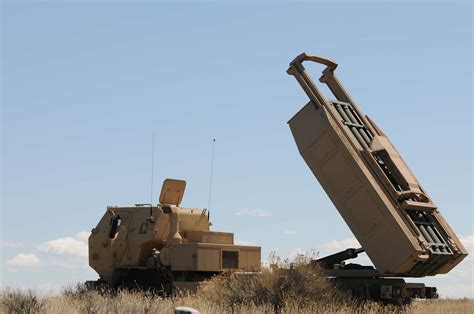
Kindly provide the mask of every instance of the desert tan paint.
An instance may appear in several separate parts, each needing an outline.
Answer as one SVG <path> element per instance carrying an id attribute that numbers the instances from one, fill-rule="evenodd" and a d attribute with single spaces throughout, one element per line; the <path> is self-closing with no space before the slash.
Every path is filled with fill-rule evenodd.
<path id="1" fill-rule="evenodd" d="M 288 122 L 301 155 L 375 265 L 381 273 L 408 276 L 424 276 L 447 272 L 460 262 L 468 253 L 429 197 L 385 134 L 366 116 L 361 113 L 357 105 L 334 74 L 337 64 L 332 61 L 304 53 L 291 62 L 287 73 L 295 77 L 311 100 Z M 303 61 L 311 61 L 326 65 L 320 82 L 327 84 L 337 100 L 328 100 L 318 89 L 302 65 Z M 429 243 L 436 243 L 430 236 L 422 223 L 416 224 L 410 215 L 419 215 L 433 223 L 428 231 L 437 231 L 436 236 L 444 239 L 442 248 Z M 379 161 L 389 170 L 384 171 Z"/>
<path id="2" fill-rule="evenodd" d="M 152 207 L 146 206 L 122 207 L 109 206 L 106 212 L 93 230 L 89 239 L 89 265 L 106 281 L 112 281 L 114 272 L 121 268 L 135 268 L 146 269 L 152 267 L 149 262 L 155 252 L 159 252 L 159 257 L 163 267 L 171 267 L 171 271 L 218 272 L 227 269 L 223 263 L 223 253 L 228 252 L 236 252 L 237 261 L 233 268 L 248 271 L 258 270 L 260 266 L 261 252 L 260 247 L 235 245 L 233 233 L 211 231 L 206 210 L 194 208 L 185 208 L 179 207 L 185 190 L 185 181 L 165 179 L 160 197 L 160 204 Z M 114 218 L 120 217 L 120 224 L 111 236 L 112 222 Z"/>

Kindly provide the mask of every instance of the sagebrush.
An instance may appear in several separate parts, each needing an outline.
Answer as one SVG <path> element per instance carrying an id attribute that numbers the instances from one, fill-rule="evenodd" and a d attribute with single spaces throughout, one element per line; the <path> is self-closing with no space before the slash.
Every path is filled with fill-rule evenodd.
<path id="1" fill-rule="evenodd" d="M 230 307 L 243 304 L 268 305 L 277 311 L 290 304 L 300 307 L 307 307 L 316 303 L 321 306 L 329 306 L 333 304 L 347 303 L 349 299 L 333 286 L 325 277 L 321 268 L 316 265 L 311 265 L 310 261 L 315 258 L 311 255 L 299 254 L 292 260 L 282 260 L 273 255 L 270 259 L 272 267 L 264 267 L 260 273 L 251 275 L 234 272 L 224 273 L 201 285 L 198 295 L 212 303 Z"/>

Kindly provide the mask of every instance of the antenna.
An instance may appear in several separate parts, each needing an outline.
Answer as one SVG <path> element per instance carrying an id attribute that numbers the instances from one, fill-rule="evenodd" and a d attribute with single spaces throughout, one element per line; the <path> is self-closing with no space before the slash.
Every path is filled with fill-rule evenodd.
<path id="1" fill-rule="evenodd" d="M 213 171 L 214 158 L 215 146 L 216 139 L 213 139 L 212 149 L 211 162 L 210 174 L 209 189 L 208 208 L 208 214 L 211 208 L 211 203 L 212 189 Z"/>
<path id="2" fill-rule="evenodd" d="M 154 146 L 155 138 L 155 134 L 153 131 L 152 138 L 152 143 L 151 162 L 151 178 L 150 197 L 150 204 L 153 204 L 153 193 L 154 175 Z"/>

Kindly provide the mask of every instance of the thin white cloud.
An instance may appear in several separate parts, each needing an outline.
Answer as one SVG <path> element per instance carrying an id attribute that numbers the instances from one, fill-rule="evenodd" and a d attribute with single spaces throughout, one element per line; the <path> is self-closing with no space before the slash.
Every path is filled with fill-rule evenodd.
<path id="1" fill-rule="evenodd" d="M 41 263 L 46 267 L 54 268 L 73 269 L 90 269 L 88 263 L 88 259 L 84 257 L 57 256 L 55 255 L 44 256 L 44 262 Z"/>
<path id="2" fill-rule="evenodd" d="M 347 239 L 339 240 L 333 240 L 329 242 L 323 243 L 322 246 L 324 249 L 332 251 L 339 250 L 344 250 L 348 248 L 357 248 L 361 247 L 361 246 L 358 241 L 354 238 L 345 238 Z"/>
<path id="3" fill-rule="evenodd" d="M 461 242 L 469 252 L 473 252 L 471 251 L 474 250 L 474 235 L 461 235 L 460 234 L 459 239 Z"/>
<path id="4" fill-rule="evenodd" d="M 235 239 L 234 243 L 237 245 L 252 246 L 256 246 L 256 242 L 255 244 L 254 242 L 240 239 Z"/>
<path id="5" fill-rule="evenodd" d="M 34 254 L 30 254 L 20 253 L 15 256 L 15 257 L 11 259 L 6 262 L 7 267 L 15 269 L 17 268 L 21 268 L 36 267 L 40 265 L 40 259 Z"/>
<path id="6" fill-rule="evenodd" d="M 80 232 L 76 234 L 75 239 L 82 241 L 87 242 L 89 237 L 91 233 L 90 231 L 80 231 Z"/>
<path id="7" fill-rule="evenodd" d="M 347 238 L 340 240 L 334 240 L 324 243 L 320 245 L 321 251 L 319 252 L 319 256 L 322 257 L 339 252 L 340 251 L 350 248 L 360 248 L 361 246 L 358 241 L 354 238 Z M 347 260 L 347 263 L 353 263 L 368 266 L 373 266 L 373 264 L 369 257 L 365 253 L 361 253 L 357 258 Z"/>
<path id="8" fill-rule="evenodd" d="M 297 235 L 295 234 L 297 233 L 296 230 L 290 229 L 286 229 L 282 232 L 286 235 L 291 236 Z"/>
<path id="9" fill-rule="evenodd" d="M 59 238 L 54 240 L 48 241 L 38 246 L 38 251 L 45 253 L 49 253 L 61 256 L 72 257 L 88 257 L 88 248 L 87 244 L 83 241 L 70 237 L 65 237 L 63 238 Z"/>
<path id="10" fill-rule="evenodd" d="M 24 246 L 24 244 L 23 242 L 15 241 L 6 241 L 4 242 L 0 242 L 0 247 L 5 248 L 19 248 Z"/>
<path id="11" fill-rule="evenodd" d="M 267 211 L 260 209 L 254 209 L 244 208 L 236 211 L 236 215 L 241 216 L 248 216 L 263 217 L 267 217 L 271 216 L 271 213 Z"/>
<path id="12" fill-rule="evenodd" d="M 53 268 L 84 269 L 89 269 L 88 262 L 88 246 L 87 242 L 90 232 L 86 231 L 79 231 L 76 235 L 72 236 L 63 237 L 44 242 L 37 246 L 37 251 L 41 259 L 41 267 Z"/>

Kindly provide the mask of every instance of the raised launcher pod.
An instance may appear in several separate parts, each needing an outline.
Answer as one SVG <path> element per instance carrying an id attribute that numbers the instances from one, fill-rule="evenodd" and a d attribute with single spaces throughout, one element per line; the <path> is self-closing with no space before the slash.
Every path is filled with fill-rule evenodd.
<path id="1" fill-rule="evenodd" d="M 234 245 L 234 233 L 211 231 L 209 217 L 206 209 L 180 207 L 187 182 L 180 180 L 166 179 L 163 184 L 158 205 L 138 204 L 134 206 L 122 207 L 109 206 L 89 238 L 89 264 L 100 276 L 99 281 L 89 283 L 93 285 L 101 283 L 114 287 L 154 287 L 169 293 L 176 290 L 194 290 L 199 282 L 226 270 L 237 270 L 245 272 L 254 272 L 260 268 L 261 248 L 256 246 Z"/>
<path id="2" fill-rule="evenodd" d="M 337 66 L 336 62 L 303 53 L 292 61 L 287 72 L 294 76 L 311 100 L 288 122 L 301 155 L 328 195 L 380 273 L 384 275 L 415 277 L 445 273 L 449 271 L 467 256 L 467 252 L 445 220 L 436 206 L 417 180 L 386 135 L 366 116 L 360 110 L 334 73 Z M 302 64 L 305 61 L 312 61 L 326 66 L 319 81 L 326 84 L 337 100 L 327 99 L 317 88 Z"/>

